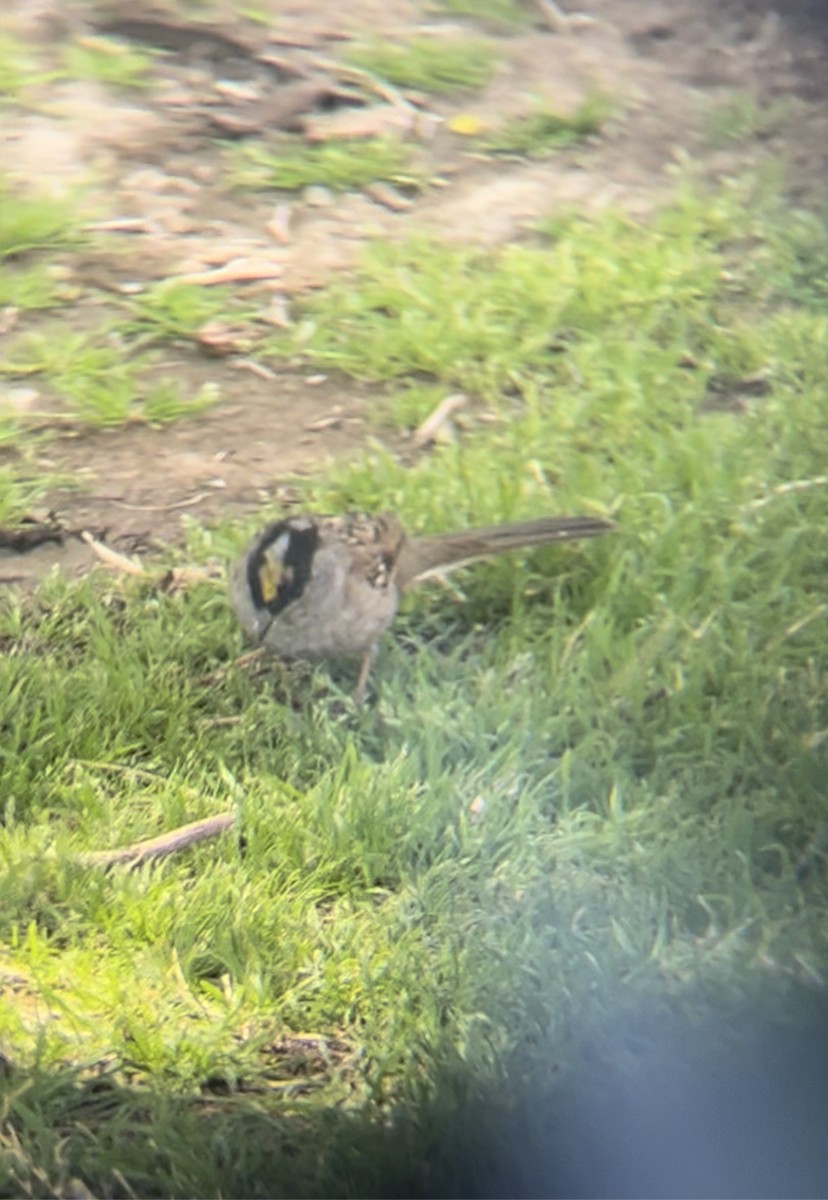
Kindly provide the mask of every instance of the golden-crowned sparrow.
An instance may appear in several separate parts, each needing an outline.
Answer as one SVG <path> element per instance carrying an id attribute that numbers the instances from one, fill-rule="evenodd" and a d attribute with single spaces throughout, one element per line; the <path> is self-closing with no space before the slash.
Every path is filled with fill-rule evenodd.
<path id="1" fill-rule="evenodd" d="M 319 659 L 355 653 L 364 656 L 355 697 L 361 700 L 378 639 L 395 617 L 401 594 L 422 580 L 483 558 L 521 548 L 596 536 L 614 527 L 600 516 L 552 517 L 428 536 L 407 537 L 396 516 L 348 513 L 340 516 L 293 515 L 269 525 L 257 535 L 231 569 L 230 592 L 233 609 L 244 630 L 253 640 L 287 659 Z"/>

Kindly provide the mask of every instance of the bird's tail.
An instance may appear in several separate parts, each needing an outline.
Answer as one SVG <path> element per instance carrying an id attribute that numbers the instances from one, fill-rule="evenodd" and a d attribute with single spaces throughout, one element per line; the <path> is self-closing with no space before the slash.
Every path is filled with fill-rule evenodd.
<path id="1" fill-rule="evenodd" d="M 403 590 L 433 575 L 442 573 L 485 558 L 518 549 L 598 536 L 614 528 L 613 523 L 601 517 L 575 516 L 544 518 L 448 533 L 411 538 L 404 546 L 398 564 L 398 583 Z"/>

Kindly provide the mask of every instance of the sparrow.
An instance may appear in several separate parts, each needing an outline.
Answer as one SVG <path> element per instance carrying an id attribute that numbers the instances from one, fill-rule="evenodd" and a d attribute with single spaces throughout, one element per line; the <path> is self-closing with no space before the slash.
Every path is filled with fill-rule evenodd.
<path id="1" fill-rule="evenodd" d="M 293 515 L 270 524 L 255 536 L 230 570 L 230 602 L 241 627 L 253 641 L 285 659 L 321 659 L 349 655 L 363 656 L 354 699 L 361 704 L 379 639 L 394 619 L 402 595 L 420 582 L 477 561 L 517 549 L 597 536 L 615 528 L 609 520 L 593 516 L 550 517 L 440 534 L 408 537 L 396 515 L 353 512 L 340 515 Z"/>

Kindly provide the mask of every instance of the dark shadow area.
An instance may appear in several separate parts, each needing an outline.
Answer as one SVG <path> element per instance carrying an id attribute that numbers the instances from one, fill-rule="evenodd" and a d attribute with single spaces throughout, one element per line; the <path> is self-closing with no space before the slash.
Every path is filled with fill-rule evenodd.
<path id="1" fill-rule="evenodd" d="M 784 1016 L 761 1015 L 748 1008 L 703 1024 L 686 1015 L 639 1013 L 594 1030 L 566 1054 L 572 1065 L 564 1071 L 537 1050 L 530 1080 L 509 1073 L 486 1087 L 459 1063 L 430 1085 L 429 1099 L 371 1117 L 251 1094 L 162 1097 L 68 1070 L 24 1079 L 8 1066 L 3 1079 L 10 1115 L 3 1132 L 2 1196 L 41 1195 L 79 1194 L 77 1180 L 94 1196 L 135 1194 L 145 1195 L 440 1197 L 818 1197 L 828 1195 L 828 1018 L 823 995 L 803 990 L 787 997 Z"/>
<path id="2" fill-rule="evenodd" d="M 760 54 L 769 53 L 773 59 L 774 44 L 777 40 L 775 26 L 793 39 L 786 49 L 791 57 L 791 78 L 794 93 L 798 92 L 813 100 L 828 95 L 828 74 L 825 70 L 825 57 L 828 50 L 828 0 L 727 0 L 719 13 L 743 22 L 746 35 L 757 39 Z"/>
<path id="3" fill-rule="evenodd" d="M 828 42 L 828 0 L 724 0 L 724 2 L 710 8 L 718 17 L 743 18 L 748 26 L 763 21 L 770 15 L 775 14 L 784 26 L 793 32 L 801 34 L 820 36 Z"/>
<path id="4" fill-rule="evenodd" d="M 724 1027 L 665 1016 L 651 1025 L 642 1015 L 633 1023 L 623 1021 L 598 1035 L 601 1043 L 585 1055 L 583 1065 L 556 1089 L 528 1089 L 499 1132 L 499 1149 L 491 1164 L 491 1175 L 469 1164 L 451 1187 L 434 1186 L 429 1195 L 544 1197 L 818 1197 L 828 1195 L 828 1017 L 823 998 L 799 997 L 791 1002 L 799 1012 L 791 1021 L 738 1013 Z"/>
<path id="5" fill-rule="evenodd" d="M 819 105 L 828 95 L 828 0 L 725 0 L 690 3 L 686 0 L 663 0 L 647 6 L 625 5 L 619 0 L 592 0 L 598 15 L 622 30 L 643 58 L 659 60 L 677 77 L 686 79 L 704 91 L 724 86 L 749 91 L 758 103 L 768 102 L 775 96 L 795 97 Z"/>
<path id="6" fill-rule="evenodd" d="M 777 3 L 775 7 L 769 2 L 767 6 L 769 10 L 777 11 L 784 20 L 795 23 L 813 32 L 820 32 L 822 36 L 828 38 L 828 0 L 788 0 L 783 4 Z"/>

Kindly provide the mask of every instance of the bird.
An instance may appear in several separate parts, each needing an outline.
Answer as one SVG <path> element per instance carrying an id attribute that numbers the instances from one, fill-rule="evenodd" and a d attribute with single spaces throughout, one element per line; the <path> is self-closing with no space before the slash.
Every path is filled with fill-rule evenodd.
<path id="1" fill-rule="evenodd" d="M 362 660 L 354 699 L 361 705 L 379 639 L 394 619 L 402 595 L 421 582 L 482 559 L 523 548 L 598 536 L 614 528 L 613 522 L 597 516 L 548 517 L 424 536 L 408 536 L 396 514 L 352 512 L 336 515 L 294 514 L 271 523 L 256 535 L 230 568 L 229 583 L 231 606 L 247 637 L 284 659 L 322 659 L 359 654 Z"/>

